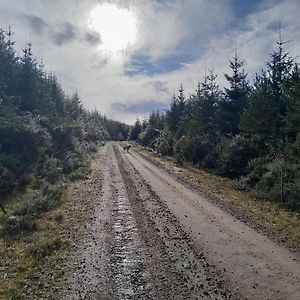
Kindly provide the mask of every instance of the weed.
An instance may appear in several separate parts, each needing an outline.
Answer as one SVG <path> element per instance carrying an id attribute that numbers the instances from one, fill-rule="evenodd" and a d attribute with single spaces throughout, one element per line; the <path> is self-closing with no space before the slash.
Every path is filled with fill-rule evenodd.
<path id="1" fill-rule="evenodd" d="M 64 218 L 64 214 L 61 209 L 57 209 L 52 211 L 50 211 L 47 215 L 47 217 L 49 220 L 53 220 L 57 222 L 58 223 L 62 223 L 62 222 Z"/>
<path id="2" fill-rule="evenodd" d="M 26 256 L 31 256 L 39 261 L 40 260 L 42 260 L 56 251 L 69 244 L 68 243 L 68 242 L 59 238 L 59 237 L 50 238 L 48 237 L 44 237 L 37 241 L 33 244 L 27 247 L 26 252 Z"/>

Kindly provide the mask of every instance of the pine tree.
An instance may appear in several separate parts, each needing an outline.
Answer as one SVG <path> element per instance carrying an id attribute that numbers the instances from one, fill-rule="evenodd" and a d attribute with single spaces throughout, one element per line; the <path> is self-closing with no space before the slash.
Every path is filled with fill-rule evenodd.
<path id="1" fill-rule="evenodd" d="M 167 112 L 166 119 L 168 127 L 169 130 L 173 133 L 177 133 L 181 120 L 182 120 L 185 108 L 185 102 L 184 91 L 182 85 L 181 86 L 179 90 L 179 94 L 177 97 L 174 95 L 170 106 L 170 110 Z"/>
<path id="2" fill-rule="evenodd" d="M 14 43 L 12 40 L 13 33 L 9 27 L 8 31 L 3 31 L 5 30 L 0 29 L 0 98 L 3 98 L 4 95 L 11 96 L 15 94 L 15 89 L 14 78 L 16 77 L 17 65 L 17 57 L 15 56 Z"/>
<path id="3" fill-rule="evenodd" d="M 237 52 L 235 52 L 235 55 L 232 60 L 229 61 L 229 65 L 232 71 L 231 75 L 225 73 L 225 78 L 229 83 L 230 87 L 225 89 L 225 94 L 219 107 L 218 117 L 219 119 L 219 125 L 221 132 L 227 134 L 231 135 L 235 135 L 239 133 L 240 129 L 239 130 L 240 117 L 246 106 L 248 101 L 248 97 L 250 92 L 250 88 L 249 83 L 247 80 L 247 74 L 244 70 L 244 61 L 239 59 Z"/>
<path id="4" fill-rule="evenodd" d="M 272 87 L 267 77 L 263 74 L 261 77 L 257 76 L 256 78 L 253 92 L 252 92 L 249 100 L 249 104 L 247 108 L 242 115 L 241 119 L 240 126 L 242 132 L 247 134 L 254 135 L 258 134 L 270 139 L 274 138 L 277 132 L 276 120 L 278 116 L 278 114 L 273 102 L 273 100 L 271 96 L 272 92 Z"/>
<path id="5" fill-rule="evenodd" d="M 47 78 L 47 84 L 49 88 L 50 98 L 52 100 L 50 100 L 53 105 L 55 109 L 55 115 L 61 116 L 64 114 L 65 106 L 65 95 L 62 89 L 57 80 L 56 76 L 52 74 L 50 74 Z"/>
<path id="6" fill-rule="evenodd" d="M 292 68 L 294 64 L 294 59 L 284 52 L 283 45 L 287 42 L 283 42 L 280 37 L 279 43 L 277 41 L 278 49 L 271 54 L 271 58 L 267 65 L 267 70 L 262 72 L 261 76 L 256 76 L 254 83 L 254 90 L 251 95 L 249 102 L 249 106 L 244 113 L 242 117 L 241 124 L 243 131 L 254 134 L 255 133 L 262 133 L 269 136 L 270 139 L 283 139 L 283 122 L 287 108 L 284 96 L 284 92 L 291 84 L 292 72 Z"/>
<path id="7" fill-rule="evenodd" d="M 77 92 L 75 92 L 72 97 L 71 97 L 67 103 L 66 109 L 67 114 L 71 117 L 72 120 L 76 120 L 80 117 L 83 110 L 81 101 Z"/>
<path id="8" fill-rule="evenodd" d="M 292 74 L 292 84 L 289 88 L 284 91 L 284 95 L 285 101 L 287 107 L 287 111 L 284 120 L 285 125 L 284 129 L 288 136 L 292 138 L 292 142 L 296 140 L 296 136 L 300 134 L 300 71 L 298 65 L 295 65 L 294 70 Z"/>
<path id="9" fill-rule="evenodd" d="M 36 80 L 37 68 L 37 64 L 36 60 L 33 56 L 32 49 L 32 44 L 28 43 L 26 48 L 22 50 L 24 55 L 21 58 L 21 62 L 20 83 L 18 89 L 18 93 L 21 97 L 21 110 L 33 112 L 33 110 L 37 108 L 37 84 Z"/>
<path id="10" fill-rule="evenodd" d="M 161 112 L 157 111 L 156 112 L 152 112 L 149 117 L 148 123 L 151 127 L 155 129 L 162 130 L 164 127 L 164 116 L 159 113 Z"/>
<path id="11" fill-rule="evenodd" d="M 287 43 L 281 39 L 281 33 L 278 43 L 277 41 L 278 49 L 272 52 L 271 59 L 267 64 L 267 76 L 270 82 L 271 86 L 271 96 L 275 107 L 278 114 L 277 121 L 277 126 L 278 128 L 282 126 L 282 119 L 286 111 L 286 107 L 283 94 L 284 90 L 290 83 L 291 74 L 294 63 L 294 58 L 290 56 L 288 52 L 284 52 L 283 46 Z"/>
<path id="12" fill-rule="evenodd" d="M 141 133 L 142 129 L 141 123 L 139 119 L 137 119 L 134 125 L 131 129 L 129 133 L 129 140 L 136 141 L 137 141 L 140 133 Z"/>
<path id="13" fill-rule="evenodd" d="M 199 118 L 200 117 L 202 121 L 204 133 L 205 132 L 212 134 L 217 131 L 216 124 L 216 116 L 217 108 L 221 94 L 218 86 L 216 82 L 217 75 L 215 75 L 213 70 L 209 70 L 209 75 L 205 75 L 204 82 L 200 84 L 200 88 L 197 92 L 198 96 L 198 102 L 200 114 Z"/>

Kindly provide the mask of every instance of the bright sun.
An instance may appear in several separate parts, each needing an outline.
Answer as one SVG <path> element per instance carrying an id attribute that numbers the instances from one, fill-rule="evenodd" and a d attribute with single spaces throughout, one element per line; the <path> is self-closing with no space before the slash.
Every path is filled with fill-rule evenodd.
<path id="1" fill-rule="evenodd" d="M 94 30 L 100 33 L 102 42 L 100 48 L 113 53 L 124 50 L 129 46 L 134 44 L 136 40 L 137 32 L 137 22 L 135 14 L 131 10 L 119 8 L 115 5 L 106 3 L 101 5 L 96 6 L 91 12 L 89 26 Z"/>

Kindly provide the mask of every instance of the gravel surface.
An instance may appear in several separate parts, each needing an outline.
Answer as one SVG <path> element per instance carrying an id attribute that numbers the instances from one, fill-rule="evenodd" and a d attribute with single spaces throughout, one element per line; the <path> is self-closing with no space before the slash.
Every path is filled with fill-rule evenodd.
<path id="1" fill-rule="evenodd" d="M 185 185 L 132 150 L 128 154 L 116 143 L 109 143 L 106 147 L 106 154 L 94 160 L 90 178 L 77 184 L 77 188 L 73 192 L 80 208 L 86 216 L 86 225 L 78 230 L 78 236 L 68 282 L 68 288 L 65 292 L 64 299 L 290 299 L 300 299 L 300 271 L 298 258 L 285 248 L 281 247 L 232 216 Z"/>

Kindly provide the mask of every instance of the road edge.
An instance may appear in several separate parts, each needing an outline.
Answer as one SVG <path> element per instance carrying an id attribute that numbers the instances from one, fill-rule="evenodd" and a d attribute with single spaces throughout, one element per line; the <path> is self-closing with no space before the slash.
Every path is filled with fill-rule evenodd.
<path id="1" fill-rule="evenodd" d="M 257 232 L 267 237 L 274 242 L 279 245 L 287 249 L 300 258 L 300 245 L 296 242 L 290 239 L 290 237 L 282 232 L 277 231 L 269 226 L 261 220 L 251 215 L 247 214 L 247 212 L 241 208 L 226 200 L 222 197 L 211 192 L 203 189 L 193 183 L 189 182 L 184 178 L 177 174 L 173 172 L 164 165 L 160 163 L 154 159 L 154 154 L 150 152 L 145 149 L 142 150 L 147 152 L 148 155 L 145 155 L 138 146 L 133 146 L 133 150 L 139 155 L 151 163 L 155 165 L 177 180 L 179 182 L 188 188 L 193 190 L 201 196 L 205 197 L 209 202 L 215 205 L 256 231 Z M 166 159 L 160 157 L 160 159 L 167 163 L 171 163 Z"/>

